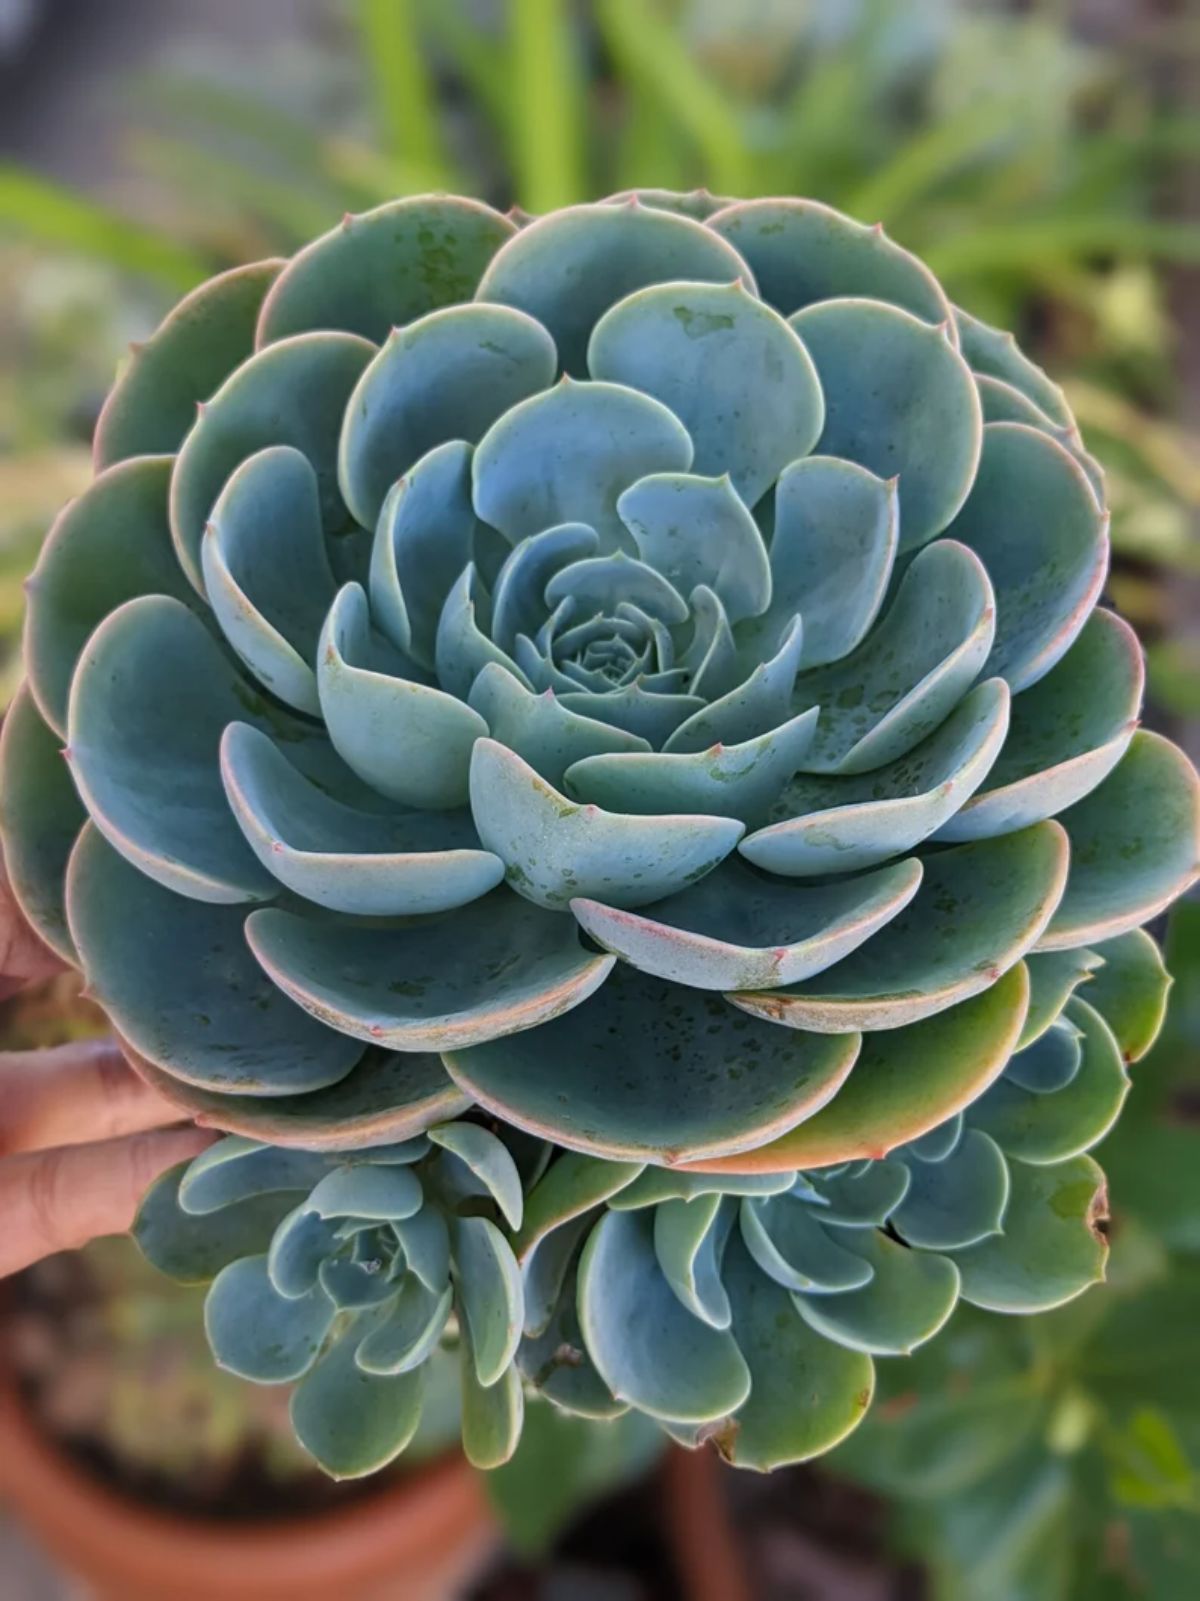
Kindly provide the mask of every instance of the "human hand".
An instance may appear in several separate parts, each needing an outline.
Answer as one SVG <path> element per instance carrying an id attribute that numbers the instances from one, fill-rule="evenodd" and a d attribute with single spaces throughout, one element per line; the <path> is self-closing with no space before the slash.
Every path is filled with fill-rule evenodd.
<path id="1" fill-rule="evenodd" d="M 43 1050 L 0 1052 L 0 1268 L 0 1278 L 57 1251 L 81 1246 L 94 1237 L 128 1230 L 143 1193 L 162 1172 L 204 1149 L 217 1136 L 180 1123 L 180 1111 L 138 1078 L 112 1040 L 85 1040 Z M 15 903 L 0 864 L 0 1000 L 62 969 L 61 963 L 33 933 Z"/>

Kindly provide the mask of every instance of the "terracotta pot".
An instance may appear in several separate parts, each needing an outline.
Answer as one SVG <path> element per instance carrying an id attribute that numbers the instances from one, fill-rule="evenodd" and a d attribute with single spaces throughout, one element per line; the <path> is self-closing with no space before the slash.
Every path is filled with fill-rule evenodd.
<path id="1" fill-rule="evenodd" d="M 323 1601 L 450 1601 L 481 1565 L 496 1541 L 495 1526 L 476 1476 L 461 1457 L 447 1458 L 391 1481 L 343 1506 L 291 1520 L 233 1523 L 158 1510 L 112 1490 L 84 1470 L 41 1430 L 5 1375 L 0 1381 L 0 1495 L 55 1559 L 90 1585 L 98 1601 Z"/>

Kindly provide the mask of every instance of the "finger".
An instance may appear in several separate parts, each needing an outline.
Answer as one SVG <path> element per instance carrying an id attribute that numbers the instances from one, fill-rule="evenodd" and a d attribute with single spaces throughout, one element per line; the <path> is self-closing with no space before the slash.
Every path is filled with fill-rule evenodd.
<path id="1" fill-rule="evenodd" d="M 30 926 L 13 895 L 3 863 L 0 858 L 0 1000 L 5 999 L 27 985 L 47 979 L 64 970 L 65 964 L 43 942 Z"/>
<path id="2" fill-rule="evenodd" d="M 0 1163 L 0 1214 L 5 1220 L 0 1236 L 0 1278 L 58 1251 L 78 1247 L 99 1236 L 128 1231 L 141 1198 L 152 1182 L 169 1168 L 196 1155 L 212 1142 L 213 1136 L 191 1127 L 138 1133 L 115 1140 L 20 1155 Z"/>
<path id="3" fill-rule="evenodd" d="M 95 1039 L 34 1051 L 0 1053 L 0 1156 L 101 1140 L 181 1122 L 184 1114 L 133 1072 L 112 1039 Z"/>

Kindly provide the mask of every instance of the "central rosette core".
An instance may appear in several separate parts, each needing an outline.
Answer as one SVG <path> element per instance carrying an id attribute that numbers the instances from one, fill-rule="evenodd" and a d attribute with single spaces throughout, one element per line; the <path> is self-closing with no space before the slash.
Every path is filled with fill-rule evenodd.
<path id="1" fill-rule="evenodd" d="M 1159 823 L 1193 816 L 1191 770 L 1153 735 L 1135 733 L 1143 669 L 1128 626 L 1095 604 L 1107 562 L 1105 510 L 1060 396 L 1008 341 L 952 308 L 923 267 L 881 235 L 806 203 L 758 202 L 700 222 L 638 203 L 578 208 L 517 228 L 469 203 L 438 200 L 387 207 L 314 243 L 264 293 L 255 346 L 212 388 L 171 455 L 106 456 L 131 400 L 118 394 L 100 439 L 106 468 L 49 540 L 31 591 L 22 763 L 30 818 L 65 784 L 60 936 L 140 1058 L 235 1130 L 274 1136 L 319 1096 L 314 1127 L 416 1127 L 476 1104 L 528 1133 L 614 1160 L 743 1162 L 752 1150 L 789 1168 L 875 1155 L 944 1121 L 1010 1048 L 1034 951 L 1065 952 L 1143 922 L 1193 869 L 1192 834 Z M 480 256 L 448 298 L 397 303 L 396 244 L 434 215 Z M 830 1147 L 806 1127 L 828 1103 L 842 1131 Z M 1143 840 L 1138 795 L 1166 796 Z M 919 1078 L 929 1097 L 883 1093 Z"/>

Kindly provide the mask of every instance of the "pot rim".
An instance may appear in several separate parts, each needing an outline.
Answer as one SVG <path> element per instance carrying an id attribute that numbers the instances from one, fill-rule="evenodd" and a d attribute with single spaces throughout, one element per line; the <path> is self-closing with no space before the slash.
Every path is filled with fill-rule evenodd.
<path id="1" fill-rule="evenodd" d="M 8 1372 L 0 1376 L 0 1497 L 64 1563 L 122 1595 L 170 1595 L 174 1601 L 249 1596 L 271 1601 L 277 1596 L 296 1601 L 311 1594 L 347 1595 L 347 1586 L 401 1573 L 416 1585 L 425 1571 L 441 1568 L 464 1541 L 481 1548 L 495 1526 L 478 1477 L 458 1453 L 422 1465 L 343 1506 L 240 1523 L 157 1508 L 109 1487 L 74 1460 L 36 1421 Z"/>

